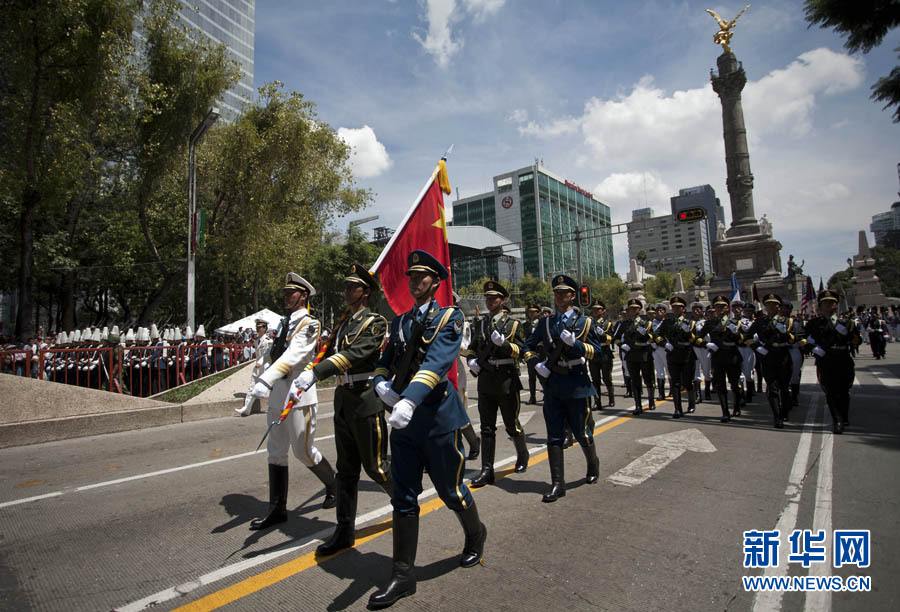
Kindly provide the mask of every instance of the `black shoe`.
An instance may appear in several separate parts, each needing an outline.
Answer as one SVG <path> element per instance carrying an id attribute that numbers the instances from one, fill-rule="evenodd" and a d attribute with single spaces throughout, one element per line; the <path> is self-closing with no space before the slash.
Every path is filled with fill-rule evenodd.
<path id="1" fill-rule="evenodd" d="M 414 573 L 414 568 L 418 536 L 419 516 L 402 516 L 394 511 L 393 518 L 393 531 L 394 545 L 392 574 L 391 579 L 387 586 L 378 590 L 370 596 L 367 608 L 372 609 L 382 609 L 392 605 L 402 598 L 414 594 L 416 590 L 416 581 Z"/>
<path id="2" fill-rule="evenodd" d="M 481 563 L 483 557 L 484 545 L 486 540 L 487 530 L 484 524 L 480 521 L 476 506 L 474 504 L 463 511 L 456 513 L 465 533 L 465 542 L 463 551 L 460 557 L 460 566 L 464 568 L 469 568 Z"/>
<path id="3" fill-rule="evenodd" d="M 775 424 L 774 425 L 776 429 L 783 429 L 784 427 L 784 420 L 780 418 L 776 418 L 775 420 Z"/>
<path id="4" fill-rule="evenodd" d="M 649 399 L 648 408 L 649 411 L 654 411 L 656 407 L 655 402 L 655 401 L 652 396 L 652 392 Z"/>
<path id="5" fill-rule="evenodd" d="M 328 509 L 336 507 L 335 482 L 335 473 L 329 462 L 323 455 L 319 463 L 309 468 L 325 486 L 325 497 L 321 508 Z"/>
<path id="6" fill-rule="evenodd" d="M 526 404 L 532 405 L 536 405 L 537 401 L 535 395 L 531 394 Z"/>
<path id="7" fill-rule="evenodd" d="M 522 433 L 512 438 L 513 443 L 516 450 L 517 457 L 514 469 L 514 473 L 522 473 L 526 471 L 528 467 L 530 456 L 526 443 L 524 433 Z"/>
<path id="8" fill-rule="evenodd" d="M 833 433 L 838 435 L 843 434 L 844 430 L 844 424 L 840 421 L 835 421 L 833 425 Z"/>
<path id="9" fill-rule="evenodd" d="M 591 439 L 591 443 L 581 447 L 585 456 L 587 464 L 586 481 L 587 484 L 593 484 L 597 482 L 599 478 L 599 470 L 600 466 L 595 443 Z"/>
<path id="10" fill-rule="evenodd" d="M 564 441 L 563 448 L 567 449 L 574 445 L 575 439 L 573 433 L 570 431 L 566 431 L 566 437 Z"/>
<path id="11" fill-rule="evenodd" d="M 475 443 L 471 444 L 469 452 L 467 456 L 467 460 L 474 460 L 478 458 L 480 454 L 481 444 L 481 439 L 476 437 Z"/>
<path id="12" fill-rule="evenodd" d="M 548 447 L 548 460 L 551 476 L 551 490 L 542 496 L 542 502 L 547 503 L 551 503 L 566 495 L 564 475 L 563 449 L 559 446 L 552 445 Z"/>
<path id="13" fill-rule="evenodd" d="M 634 416 L 638 416 L 642 414 L 643 412 L 642 408 L 639 406 L 632 411 L 632 413 Z"/>
<path id="14" fill-rule="evenodd" d="M 611 387 L 608 391 L 608 407 L 612 408 L 615 406 L 614 393 Z"/>
<path id="15" fill-rule="evenodd" d="M 495 450 L 496 438 L 492 435 L 485 434 L 482 438 L 482 465 L 480 473 L 471 481 L 470 486 L 473 488 L 478 488 L 495 483 L 495 477 L 493 465 L 495 456 Z"/>
<path id="16" fill-rule="evenodd" d="M 252 520 L 249 526 L 249 530 L 261 530 L 287 521 L 287 513 L 286 509 L 288 488 L 288 466 L 268 464 L 269 488 L 269 498 L 270 510 L 266 517 Z"/>
<path id="17" fill-rule="evenodd" d="M 678 419 L 684 416 L 683 410 L 679 409 L 675 409 L 673 416 L 674 419 Z"/>
<path id="18" fill-rule="evenodd" d="M 355 543 L 355 532 L 352 524 L 338 523 L 337 527 L 330 537 L 317 547 L 316 552 L 317 556 L 326 556 L 334 554 L 342 550 L 353 547 Z"/>

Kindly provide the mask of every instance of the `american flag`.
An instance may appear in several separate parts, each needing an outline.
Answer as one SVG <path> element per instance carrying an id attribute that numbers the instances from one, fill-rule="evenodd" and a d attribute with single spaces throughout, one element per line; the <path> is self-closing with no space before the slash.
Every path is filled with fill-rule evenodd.
<path id="1" fill-rule="evenodd" d="M 815 314 L 816 296 L 811 277 L 807 276 L 804 293 L 802 298 L 800 311 L 804 314 Z"/>

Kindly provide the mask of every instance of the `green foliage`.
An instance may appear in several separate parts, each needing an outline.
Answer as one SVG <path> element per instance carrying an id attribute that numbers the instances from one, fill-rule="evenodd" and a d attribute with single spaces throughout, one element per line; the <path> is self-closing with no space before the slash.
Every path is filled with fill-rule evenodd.
<path id="1" fill-rule="evenodd" d="M 540 306 L 553 306 L 553 295 L 549 283 L 530 274 L 526 274 L 514 288 L 512 305 L 515 307 L 526 307 L 531 304 L 536 304 Z"/>
<path id="2" fill-rule="evenodd" d="M 656 304 L 654 303 L 665 302 L 673 295 L 675 288 L 675 274 L 663 271 L 655 274 L 655 278 L 647 279 L 644 284 L 644 293 L 649 303 Z"/>
<path id="3" fill-rule="evenodd" d="M 805 7 L 806 18 L 810 26 L 817 25 L 823 28 L 831 28 L 846 38 L 845 46 L 851 53 L 860 51 L 867 53 L 879 45 L 887 34 L 900 24 L 900 4 L 895 0 L 806 0 Z M 895 107 L 893 114 L 895 122 L 900 122 L 900 66 L 897 66 L 886 76 L 880 78 L 873 87 L 872 99 L 886 103 L 884 108 Z M 900 54 L 900 46 L 894 50 Z"/>
<path id="4" fill-rule="evenodd" d="M 847 295 L 847 291 L 852 285 L 852 278 L 853 276 L 852 269 L 848 267 L 847 269 L 835 273 L 827 280 L 827 286 L 829 289 L 838 291 L 842 295 Z"/>
<path id="5" fill-rule="evenodd" d="M 876 263 L 876 273 L 881 281 L 883 293 L 889 297 L 900 297 L 900 249 L 897 249 L 884 246 L 878 246 L 871 249 Z"/>
<path id="6" fill-rule="evenodd" d="M 592 292 L 592 299 L 601 299 L 606 306 L 608 315 L 612 317 L 617 316 L 619 312 L 627 302 L 628 296 L 628 289 L 624 282 L 617 276 L 598 279 L 590 279 L 589 282 Z"/>

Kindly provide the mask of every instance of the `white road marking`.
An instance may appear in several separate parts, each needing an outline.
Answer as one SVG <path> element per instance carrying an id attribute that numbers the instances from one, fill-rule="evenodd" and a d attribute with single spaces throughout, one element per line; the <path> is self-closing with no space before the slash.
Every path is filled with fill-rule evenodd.
<path id="1" fill-rule="evenodd" d="M 320 542 L 332 532 L 330 528 L 312 534 L 308 540 L 302 544 L 285 548 L 247 559 L 225 566 L 182 584 L 168 588 L 154 594 L 116 608 L 120 612 L 138 612 L 159 604 L 182 596 L 198 588 L 261 565 L 277 558 L 300 551 L 312 545 Z M 377 521 L 393 513 L 393 506 L 388 504 L 371 511 L 357 518 L 356 529 L 360 529 L 368 523 Z M 498 470 L 516 461 L 516 454 L 495 462 L 494 467 Z M 436 495 L 436 490 L 432 487 L 422 492 L 417 499 L 421 503 Z M 597 421 L 595 427 L 619 418 L 619 414 L 606 417 Z M 546 445 L 537 445 L 528 449 L 531 455 L 539 453 L 546 449 Z M 471 480 L 466 478 L 467 483 Z"/>
<path id="2" fill-rule="evenodd" d="M 805 477 L 809 460 L 812 432 L 811 428 L 804 426 L 798 444 L 785 493 L 786 503 L 775 526 L 780 532 L 780 553 L 778 566 L 764 568 L 763 576 L 786 576 L 789 568 L 787 561 L 789 549 L 789 536 L 796 526 L 799 506 Z M 759 591 L 754 596 L 753 612 L 774 612 L 780 610 L 784 593 L 776 591 L 768 592 Z M 820 394 L 811 395 L 803 423 L 811 423 L 810 417 L 816 414 Z"/>
<path id="3" fill-rule="evenodd" d="M 812 530 L 817 531 L 822 530 L 826 535 L 826 543 L 831 545 L 832 521 L 833 458 L 834 434 L 827 433 L 822 436 L 821 450 L 819 457 L 815 503 Z M 831 591 L 806 592 L 804 611 L 809 612 L 830 612 L 832 605 Z M 809 576 L 826 576 L 831 574 L 831 563 L 815 563 L 810 567 Z"/>
<path id="4" fill-rule="evenodd" d="M 687 451 L 706 453 L 711 453 L 717 450 L 700 431 L 695 428 L 691 428 L 636 440 L 639 443 L 649 445 L 653 447 L 643 455 L 635 460 L 606 479 L 610 483 L 631 487 L 639 485 L 649 479 Z"/>
<path id="5" fill-rule="evenodd" d="M 91 484 L 68 488 L 41 495 L 18 499 L 0 503 L 0 509 L 49 498 L 57 497 L 65 494 L 92 490 L 133 481 L 145 479 L 169 474 L 242 458 L 248 457 L 267 452 L 265 447 L 257 451 L 253 451 L 175 467 Z M 334 438 L 334 434 L 315 438 L 316 442 Z"/>
<path id="6" fill-rule="evenodd" d="M 900 378 L 894 377 L 891 372 L 883 370 L 873 370 L 872 373 L 875 378 L 884 386 L 893 388 L 900 387 Z"/>

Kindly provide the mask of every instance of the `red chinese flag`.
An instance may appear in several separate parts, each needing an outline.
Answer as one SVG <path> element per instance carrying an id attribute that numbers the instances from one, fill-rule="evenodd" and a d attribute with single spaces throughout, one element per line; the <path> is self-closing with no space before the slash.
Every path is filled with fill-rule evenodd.
<path id="1" fill-rule="evenodd" d="M 372 268 L 372 273 L 378 273 L 384 295 L 392 310 L 398 315 L 412 309 L 414 302 L 408 287 L 407 258 L 412 251 L 420 249 L 429 253 L 451 272 L 450 257 L 445 221 L 443 193 L 451 193 L 444 160 L 441 160 L 428 182 Z M 442 307 L 453 305 L 452 275 L 441 282 L 435 297 Z M 455 360 L 447 378 L 457 386 L 457 369 Z"/>

